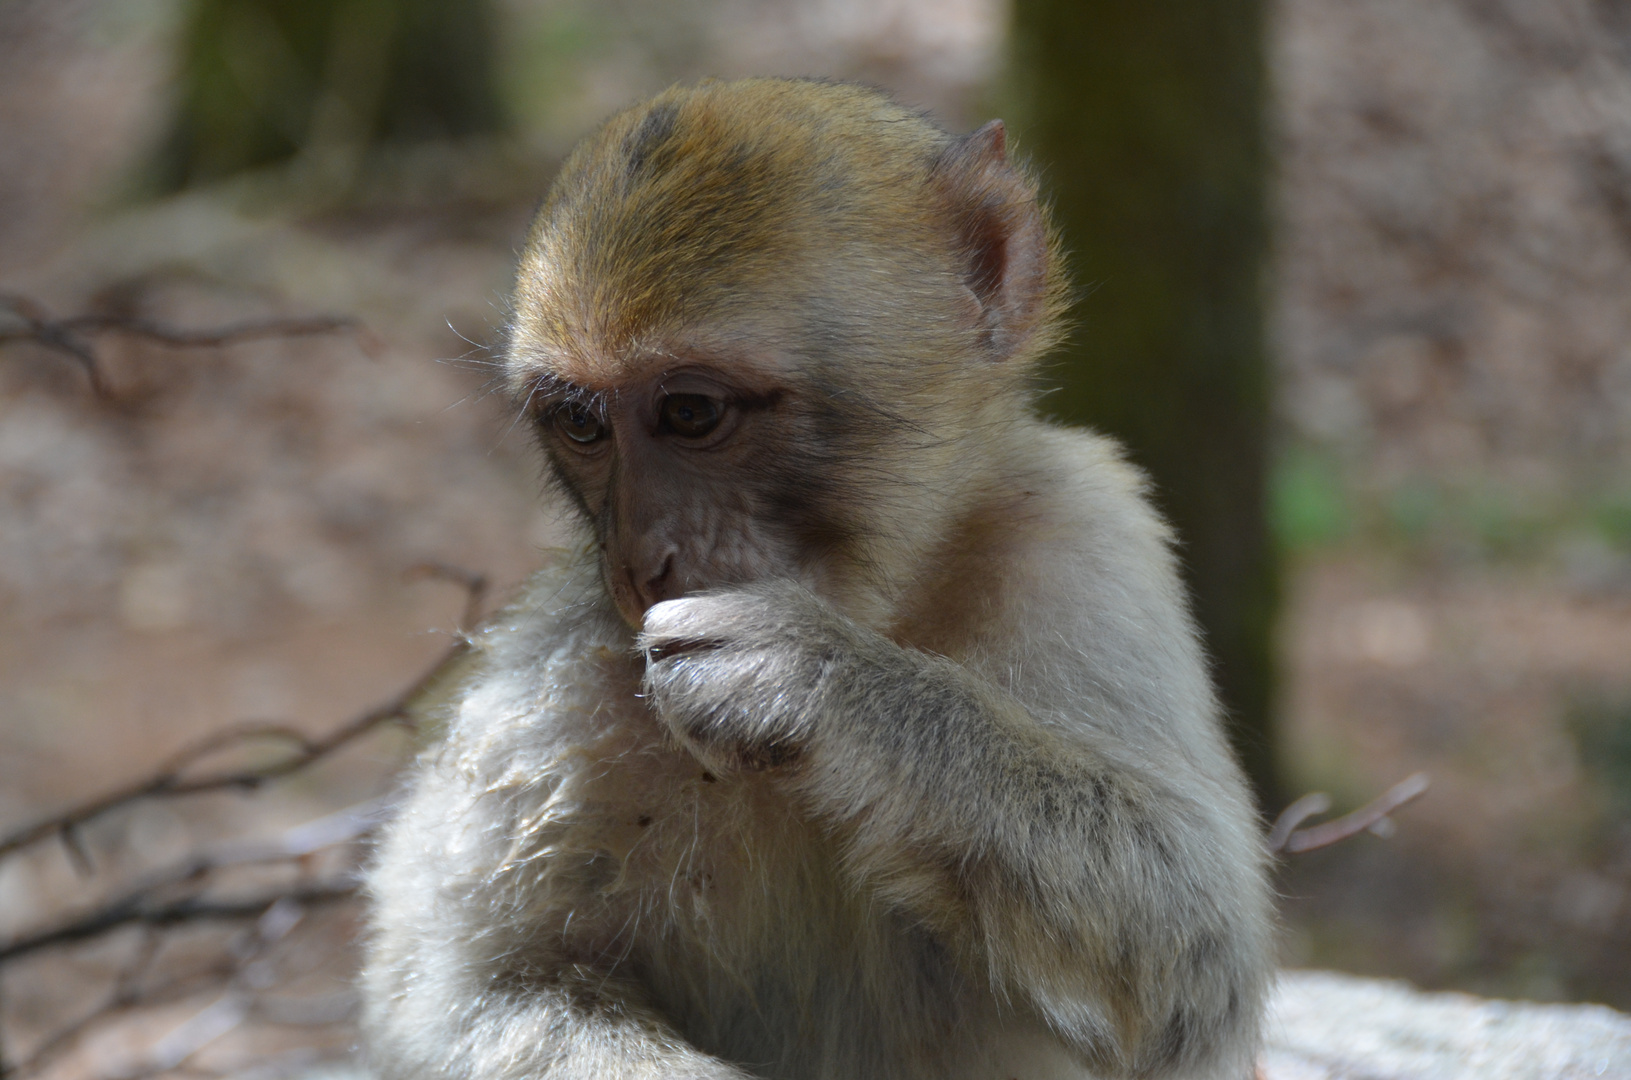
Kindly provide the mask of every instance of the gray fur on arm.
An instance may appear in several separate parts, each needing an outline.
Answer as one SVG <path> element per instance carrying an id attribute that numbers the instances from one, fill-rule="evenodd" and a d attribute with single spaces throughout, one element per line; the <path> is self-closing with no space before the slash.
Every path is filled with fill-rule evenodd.
<path id="1" fill-rule="evenodd" d="M 1231 793 L 1170 759 L 1157 768 L 1091 721 L 1043 724 L 1010 695 L 950 660 L 907 648 L 853 622 L 795 583 L 763 582 L 666 603 L 650 612 L 640 643 L 648 658 L 645 684 L 655 710 L 682 743 L 714 769 L 776 769 L 799 802 L 842 833 L 848 866 L 864 886 L 913 913 L 989 977 L 999 995 L 1018 997 L 1095 1066 L 1117 1073 L 1175 1069 L 1217 1054 L 1219 1041 L 1236 1042 L 1243 1069 L 1255 1043 L 1265 926 L 1260 912 L 1240 910 L 1262 857 L 1254 838 L 1207 802 L 1211 797 L 1230 810 Z"/>

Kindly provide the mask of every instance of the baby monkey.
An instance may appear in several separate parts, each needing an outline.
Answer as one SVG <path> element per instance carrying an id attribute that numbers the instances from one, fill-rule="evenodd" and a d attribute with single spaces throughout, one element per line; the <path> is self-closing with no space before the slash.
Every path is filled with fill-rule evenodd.
<path id="1" fill-rule="evenodd" d="M 1256 819 L 1229 751 L 1163 524 L 1143 496 L 1144 481 L 1106 438 L 1045 424 L 1032 413 L 1034 363 L 1057 338 L 1063 291 L 1060 255 L 1030 177 L 1008 160 L 1000 121 L 959 139 L 869 88 L 823 82 L 761 79 L 673 88 L 615 117 L 572 152 L 530 231 L 519 269 L 506 367 L 519 406 L 537 427 L 556 488 L 576 507 L 582 550 L 543 574 L 476 642 L 477 663 L 378 851 L 365 1015 L 373 1064 L 384 1080 L 930 1080 L 1251 1077 L 1270 966 L 1271 910 Z"/>

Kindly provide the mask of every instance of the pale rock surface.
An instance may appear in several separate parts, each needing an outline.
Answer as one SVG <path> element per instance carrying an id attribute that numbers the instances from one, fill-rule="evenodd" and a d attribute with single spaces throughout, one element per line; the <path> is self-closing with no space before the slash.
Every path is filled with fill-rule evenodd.
<path id="1" fill-rule="evenodd" d="M 1267 1048 L 1261 1065 L 1262 1080 L 1599 1080 L 1631 1080 L 1631 1016 L 1592 1005 L 1548 1005 L 1483 999 L 1459 993 L 1423 993 L 1403 983 L 1372 980 L 1328 972 L 1283 971 L 1267 1022 Z"/>
<path id="2" fill-rule="evenodd" d="M 1541 1004 L 1483 999 L 1460 993 L 1426 993 L 1404 984 L 1320 971 L 1282 971 L 1267 1023 L 1267 1044 L 1257 1080 L 1631 1080 L 1631 1017 L 1602 1006 Z M 342 1060 L 304 1071 L 293 1080 L 372 1080 L 363 1064 Z"/>

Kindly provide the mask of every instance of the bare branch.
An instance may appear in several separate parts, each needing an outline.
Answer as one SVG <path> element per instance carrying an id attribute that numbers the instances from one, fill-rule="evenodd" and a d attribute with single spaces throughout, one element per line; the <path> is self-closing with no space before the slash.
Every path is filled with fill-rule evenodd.
<path id="1" fill-rule="evenodd" d="M 255 724 L 238 726 L 220 731 L 174 755 L 155 775 L 92 799 L 51 818 L 23 827 L 0 841 L 0 859 L 49 837 L 60 837 L 71 846 L 75 841 L 74 832 L 86 824 L 117 808 L 148 798 L 170 798 L 231 789 L 255 789 L 266 782 L 305 768 L 384 723 L 404 718 L 413 694 L 426 679 L 416 681 L 407 694 L 362 715 L 313 741 L 300 737 L 295 750 L 285 758 L 262 765 L 217 772 L 191 778 L 182 775 L 188 767 L 206 755 L 267 737 L 268 725 Z M 76 855 L 88 862 L 88 855 L 81 846 Z"/>
<path id="2" fill-rule="evenodd" d="M 265 981 L 253 978 L 256 966 L 266 962 L 257 958 L 291 931 L 304 918 L 304 908 L 290 897 L 282 897 L 266 908 L 257 921 L 253 938 L 237 951 L 238 968 L 227 993 L 158 1040 L 147 1052 L 147 1068 L 153 1072 L 170 1072 L 180 1067 L 197 1052 L 249 1019 L 254 1007 L 253 988 L 271 980 L 270 973 Z"/>
<path id="3" fill-rule="evenodd" d="M 53 1060 L 72 1049 L 87 1032 L 143 1003 L 153 1001 L 152 992 L 142 995 L 140 987 L 141 981 L 158 949 L 159 938 L 146 927 L 135 956 L 120 972 L 108 997 L 84 1015 L 46 1036 L 35 1048 L 29 1057 L 6 1072 L 12 1080 L 18 1080 L 42 1069 Z"/>
<path id="4" fill-rule="evenodd" d="M 406 580 L 436 579 L 454 582 L 462 586 L 467 592 L 466 606 L 458 627 L 461 633 L 467 635 L 473 631 L 480 619 L 489 584 L 485 575 L 441 562 L 427 561 L 411 566 L 404 574 Z"/>
<path id="5" fill-rule="evenodd" d="M 48 349 L 63 353 L 73 358 L 85 370 L 93 391 L 99 397 L 111 396 L 102 375 L 97 356 L 88 345 L 77 339 L 57 322 L 51 319 L 40 304 L 23 297 L 5 295 L 0 297 L 0 308 L 6 308 L 22 325 L 22 329 L 0 330 L 0 346 L 16 341 L 30 340 Z"/>
<path id="6" fill-rule="evenodd" d="M 0 1048 L 0 1078 L 27 1080 L 90 1050 L 90 1040 L 159 1006 L 190 1003 L 193 1014 L 111 1075 L 120 1080 L 187 1075 L 217 1077 L 218 1062 L 199 1060 L 199 1052 L 241 1026 L 325 1029 L 348 1023 L 357 1006 L 354 992 L 306 995 L 298 978 L 279 968 L 311 950 L 273 950 L 313 906 L 343 905 L 357 897 L 359 851 L 353 844 L 380 824 L 391 808 L 375 799 L 265 839 L 239 840 L 207 847 L 170 866 L 119 881 L 111 897 L 0 942 L 0 973 L 16 960 L 46 954 L 68 963 L 73 952 L 49 952 L 136 926 L 140 930 L 124 963 L 104 976 L 99 1001 L 58 1028 L 40 1033 L 24 1060 L 9 1063 Z M 103 816 L 148 800 L 234 790 L 251 791 L 314 765 L 387 724 L 413 725 L 420 700 L 468 649 L 487 597 L 488 583 L 483 575 L 433 561 L 410 568 L 407 577 L 456 582 L 467 594 L 455 641 L 425 671 L 389 700 L 317 736 L 281 722 L 237 723 L 184 746 L 151 773 L 0 837 L 0 862 L 48 842 L 59 842 L 76 870 L 87 876 L 97 870 L 83 830 Z M 208 328 L 184 328 L 140 317 L 83 313 L 57 318 L 30 297 L 0 295 L 0 346 L 28 342 L 70 357 L 83 368 L 98 397 L 115 396 L 95 343 L 113 333 L 172 349 L 225 347 L 256 340 L 352 331 L 365 352 L 375 356 L 380 344 L 356 319 L 337 316 L 241 321 Z M 234 933 L 204 938 L 215 943 L 206 963 L 198 964 L 196 950 L 166 930 L 205 923 L 239 924 Z M 263 744 L 278 751 L 266 762 L 246 764 L 243 750 Z"/>
<path id="7" fill-rule="evenodd" d="M 290 897 L 279 897 L 261 912 L 254 928 L 226 961 L 154 987 L 139 988 L 141 973 L 151 959 L 157 938 L 149 933 L 135 959 L 120 975 L 109 998 L 86 1014 L 45 1038 L 29 1057 L 8 1071 L 9 1080 L 25 1080 L 76 1047 L 90 1033 L 134 1010 L 180 1000 L 225 982 L 230 986 L 227 994 L 171 1031 L 149 1049 L 141 1066 L 120 1072 L 120 1080 L 133 1075 L 147 1076 L 185 1071 L 184 1062 L 205 1045 L 258 1013 L 260 1006 L 241 984 L 257 981 L 249 977 L 261 962 L 260 957 L 298 925 L 305 910 Z M 322 1003 L 328 1015 L 338 1015 L 327 1000 Z"/>
<path id="8" fill-rule="evenodd" d="M 295 999 L 262 1003 L 259 993 L 276 978 L 254 958 L 299 921 L 279 918 L 279 913 L 347 901 L 357 894 L 354 874 L 331 875 L 318 881 L 300 879 L 246 896 L 202 896 L 219 871 L 254 865 L 296 864 L 365 836 L 390 813 L 389 800 L 375 799 L 314 820 L 267 839 L 240 840 L 214 846 L 141 879 L 122 894 L 92 910 L 0 944 L 0 966 L 44 950 L 97 938 L 126 926 L 139 925 L 147 931 L 134 958 L 115 977 L 110 993 L 97 1007 L 46 1036 L 26 1059 L 0 1071 L 9 1080 L 26 1080 L 72 1052 L 90 1035 L 124 1016 L 226 984 L 235 987 L 215 1014 L 205 1010 L 153 1048 L 148 1057 L 118 1079 L 194 1072 L 187 1060 L 202 1046 L 242 1023 L 321 1027 L 347 1020 L 355 1006 L 344 994 L 312 1004 Z M 60 837 L 88 868 L 90 859 L 77 840 L 81 826 L 117 808 L 145 799 L 235 788 L 251 788 L 306 767 L 388 721 L 408 721 L 415 701 L 469 645 L 463 636 L 394 698 L 315 739 L 284 723 L 242 724 L 211 734 L 170 757 L 154 775 L 25 828 L 0 841 L 0 859 L 49 838 Z M 151 986 L 144 978 L 162 939 L 154 931 L 182 924 L 258 919 L 256 936 L 209 967 Z M 290 755 L 262 766 L 187 776 L 186 771 L 207 756 L 265 738 L 290 744 Z M 429 564 L 410 575 L 456 581 L 468 594 L 461 630 L 466 636 L 478 619 L 487 584 L 484 576 L 440 564 Z"/>
<path id="9" fill-rule="evenodd" d="M 75 334 L 120 333 L 176 348 L 220 347 L 267 338 L 309 336 L 359 329 L 361 324 L 355 317 L 326 315 L 301 318 L 278 318 L 258 320 L 244 320 L 209 329 L 182 329 L 146 319 L 113 315 L 85 314 L 63 318 L 56 323 L 68 332 Z"/>
<path id="10" fill-rule="evenodd" d="M 24 935 L 0 946 L 0 964 L 46 947 L 94 937 L 135 921 L 151 926 L 198 919 L 242 917 L 266 907 L 272 900 L 299 899 L 305 886 L 227 905 L 199 903 L 196 897 L 166 903 L 161 900 L 176 887 L 205 880 L 211 873 L 228 868 L 295 860 L 365 836 L 389 815 L 390 801 L 378 798 L 306 823 L 269 840 L 242 841 L 209 849 L 149 876 L 119 896 L 82 915 L 75 916 L 54 927 Z M 326 898 L 331 890 L 342 890 L 329 898 L 338 899 L 350 885 L 341 882 L 316 887 Z"/>
<path id="11" fill-rule="evenodd" d="M 49 1035 L 37 1045 L 30 1056 L 6 1070 L 7 1080 L 24 1080 L 70 1052 L 90 1033 L 108 1025 L 129 1013 L 173 1003 L 197 995 L 230 979 L 238 967 L 237 961 L 225 957 L 203 967 L 157 983 L 142 986 L 132 983 L 122 989 L 118 985 L 108 998 L 85 1014 Z M 158 935 L 149 934 L 149 941 L 157 942 Z"/>
<path id="12" fill-rule="evenodd" d="M 154 927 L 189 920 L 238 918 L 264 913 L 270 904 L 286 899 L 326 901 L 345 897 L 354 889 L 354 882 L 340 881 L 317 885 L 302 885 L 247 900 L 206 902 L 196 897 L 162 903 L 160 898 L 175 887 L 204 880 L 209 874 L 226 868 L 293 860 L 363 837 L 381 822 L 389 812 L 388 800 L 371 800 L 291 829 L 274 839 L 237 842 L 206 850 L 172 867 L 153 874 L 123 894 L 88 913 L 70 918 L 57 926 L 23 935 L 0 946 L 0 965 L 43 948 L 94 937 L 135 921 Z"/>
<path id="13" fill-rule="evenodd" d="M 1269 851 L 1298 854 L 1329 846 L 1366 830 L 1379 831 L 1389 825 L 1388 815 L 1422 795 L 1430 786 L 1430 776 L 1424 772 L 1418 772 L 1395 785 L 1366 805 L 1339 818 L 1304 829 L 1296 828 L 1302 821 L 1329 808 L 1331 800 L 1321 792 L 1307 795 L 1293 803 L 1277 820 L 1268 839 Z"/>
<path id="14" fill-rule="evenodd" d="M 175 349 L 223 347 L 261 339 L 308 336 L 351 331 L 369 356 L 377 354 L 379 342 L 358 319 L 349 316 L 325 315 L 302 318 L 278 318 L 240 321 L 208 329 L 177 328 L 158 321 L 131 316 L 85 313 L 55 319 L 40 302 L 20 295 L 0 294 L 0 313 L 9 314 L 15 328 L 0 328 L 0 346 L 16 341 L 29 341 L 73 358 L 85 370 L 94 394 L 104 398 L 113 396 L 90 338 L 111 333 L 134 337 Z"/>
<path id="15" fill-rule="evenodd" d="M 216 732 L 178 752 L 160 766 L 154 775 L 97 797 L 0 838 L 0 859 L 48 838 L 60 838 L 77 861 L 89 866 L 89 855 L 78 842 L 77 831 L 91 821 L 119 807 L 150 798 L 170 798 L 231 789 L 250 790 L 310 766 L 387 722 L 410 720 L 410 705 L 435 679 L 447 663 L 463 653 L 469 644 L 460 638 L 422 674 L 394 698 L 315 739 L 287 725 L 266 723 L 236 725 Z M 268 737 L 293 743 L 289 756 L 266 764 L 187 777 L 186 771 L 208 755 Z M 485 576 L 440 564 L 422 564 L 416 576 L 456 581 L 465 587 L 469 597 L 461 630 L 467 634 L 479 616 L 487 585 Z"/>
<path id="16" fill-rule="evenodd" d="M 326 904 L 348 899 L 356 895 L 357 881 L 347 875 L 334 881 L 306 884 L 240 899 L 211 900 L 193 897 L 165 904 L 151 904 L 146 899 L 110 904 L 83 917 L 51 929 L 20 937 L 0 948 L 0 965 L 48 947 L 79 941 L 102 935 L 121 926 L 136 923 L 159 927 L 187 922 L 234 920 L 260 917 L 275 903 L 291 901 L 307 906 Z"/>
<path id="17" fill-rule="evenodd" d="M 1284 810 L 1275 821 L 1267 839 L 1267 846 L 1270 852 L 1277 852 L 1283 849 L 1291 833 L 1307 819 L 1326 812 L 1331 808 L 1332 802 L 1329 796 L 1322 792 L 1313 792 L 1300 797 Z"/>

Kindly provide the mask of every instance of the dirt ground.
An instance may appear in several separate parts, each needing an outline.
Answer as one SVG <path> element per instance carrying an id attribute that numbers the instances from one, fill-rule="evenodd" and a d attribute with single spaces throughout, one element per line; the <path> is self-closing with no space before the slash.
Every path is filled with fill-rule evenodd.
<path id="1" fill-rule="evenodd" d="M 1631 927 L 1626 898 L 1631 875 L 1631 830 L 1624 816 L 1623 743 L 1631 690 L 1631 594 L 1561 589 L 1550 575 L 1533 570 L 1407 566 L 1357 551 L 1313 560 L 1299 571 L 1286 626 L 1289 686 L 1287 752 L 1305 785 L 1332 792 L 1351 806 L 1414 770 L 1426 769 L 1435 781 L 1426 798 L 1397 815 L 1398 832 L 1387 841 L 1365 835 L 1329 850 L 1292 858 L 1282 877 L 1287 963 L 1407 977 L 1420 985 L 1545 1000 L 1591 1000 L 1631 1007 Z"/>
<path id="2" fill-rule="evenodd" d="M 1281 6 L 1275 41 L 1281 140 L 1277 296 L 1285 448 L 1277 513 L 1294 557 L 1281 634 L 1285 681 L 1282 722 L 1289 767 L 1301 782 L 1358 801 L 1416 768 L 1434 774 L 1431 794 L 1401 815 L 1392 841 L 1367 837 L 1291 864 L 1284 877 L 1289 961 L 1408 976 L 1420 983 L 1526 997 L 1598 1000 L 1631 1009 L 1631 327 L 1631 28 L 1622 5 L 1508 0 L 1295 0 Z"/>
<path id="3" fill-rule="evenodd" d="M 231 721 L 281 721 L 318 734 L 401 690 L 450 642 L 465 598 L 457 586 L 408 573 L 427 560 L 474 569 L 492 579 L 490 610 L 563 536 L 538 496 L 534 455 L 490 381 L 511 257 L 561 147 L 608 107 L 695 70 L 825 72 L 880 80 L 964 127 L 976 122 L 1001 56 L 1002 8 L 991 2 L 648 5 L 625 0 L 600 24 L 569 3 L 510 4 L 516 48 L 555 49 L 569 30 L 590 45 L 513 92 L 532 107 L 528 139 L 343 212 L 279 207 L 240 189 L 130 207 L 118 186 L 157 128 L 172 7 L 161 0 L 18 0 L 0 7 L 0 288 L 62 313 L 91 310 L 196 326 L 325 312 L 357 316 L 368 329 L 182 351 L 110 337 L 100 343 L 109 394 L 97 397 L 73 359 L 32 346 L 5 346 L 0 364 L 0 834 L 146 773 L 182 745 Z M 1282 875 L 1286 960 L 1504 995 L 1631 1005 L 1631 269 L 1631 25 L 1620 5 L 1571 0 L 1287 0 L 1277 8 L 1273 44 L 1281 186 L 1274 290 L 1285 454 L 1275 510 L 1289 553 L 1282 640 L 1285 761 L 1298 787 L 1328 790 L 1345 810 L 1420 768 L 1435 782 L 1388 839 L 1367 835 L 1288 863 Z M 296 930 L 201 927 L 165 941 L 143 984 L 240 956 L 228 980 L 177 986 L 165 1011 L 91 1033 L 47 1075 L 137 1075 L 196 1043 L 185 1065 L 212 1074 L 303 1068 L 347 1046 L 355 911 L 345 906 L 306 909 Z M 137 875 L 233 837 L 271 834 L 384 793 L 410 739 L 385 729 L 307 774 L 260 791 L 146 805 L 84 829 L 89 876 L 60 844 L 0 861 L 0 942 L 114 895 Z M 133 931 L 9 965 L 0 977 L 0 1027 L 12 1062 L 107 995 L 145 945 Z M 204 1039 L 264 977 L 276 944 L 275 1001 Z"/>

